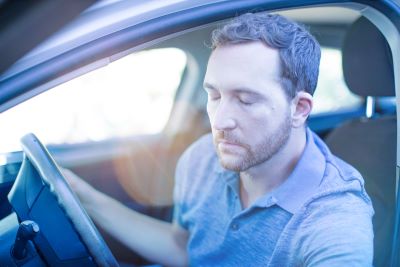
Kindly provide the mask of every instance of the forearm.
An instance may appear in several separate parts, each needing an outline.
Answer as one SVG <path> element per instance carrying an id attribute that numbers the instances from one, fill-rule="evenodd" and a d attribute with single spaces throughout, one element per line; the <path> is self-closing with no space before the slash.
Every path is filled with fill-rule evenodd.
<path id="1" fill-rule="evenodd" d="M 114 237 L 144 257 L 152 261 L 169 266 L 183 266 L 187 265 L 186 244 L 185 240 L 178 240 L 175 226 L 170 223 L 164 222 L 144 215 L 127 208 L 117 201 L 97 191 L 91 191 L 91 201 L 86 200 L 84 204 L 87 211 L 96 223 L 103 229 L 109 233 Z"/>
<path id="2" fill-rule="evenodd" d="M 188 235 L 187 231 L 175 225 L 157 220 L 134 211 L 124 206 L 117 201 L 95 189 L 68 169 L 61 169 L 64 175 L 70 185 L 93 220 L 103 229 L 117 239 L 144 257 L 154 262 L 170 266 L 187 266 L 187 261 L 186 246 Z"/>

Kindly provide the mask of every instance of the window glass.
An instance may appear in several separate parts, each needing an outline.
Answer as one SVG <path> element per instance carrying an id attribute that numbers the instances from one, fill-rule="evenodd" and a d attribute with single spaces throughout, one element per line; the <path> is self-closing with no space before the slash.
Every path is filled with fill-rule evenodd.
<path id="1" fill-rule="evenodd" d="M 321 50 L 321 56 L 319 77 L 317 87 L 314 96 L 314 105 L 312 114 L 316 114 L 326 112 L 332 112 L 357 106 L 362 102 L 361 98 L 350 91 L 346 85 L 344 80 L 342 68 L 342 55 L 340 50 L 332 48 L 322 47 Z"/>
<path id="2" fill-rule="evenodd" d="M 0 114 L 0 124 L 2 128 L 2 141 L 0 145 L 0 152 L 6 152 L 19 150 L 19 138 L 29 132 L 33 132 L 46 144 L 76 143 L 88 141 L 99 141 L 114 137 L 121 137 L 138 134 L 150 134 L 160 132 L 167 122 L 172 106 L 177 87 L 179 86 L 186 63 L 186 57 L 184 52 L 178 49 L 170 48 L 145 51 L 129 55 L 106 66 L 60 85 Z"/>

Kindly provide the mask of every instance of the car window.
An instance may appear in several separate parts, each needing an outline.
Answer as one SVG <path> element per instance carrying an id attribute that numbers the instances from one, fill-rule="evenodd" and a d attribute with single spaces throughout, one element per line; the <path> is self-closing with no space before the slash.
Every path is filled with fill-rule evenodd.
<path id="1" fill-rule="evenodd" d="M 315 99 L 312 114 L 318 114 L 328 112 L 333 112 L 345 109 L 349 109 L 360 105 L 362 101 L 362 98 L 354 94 L 350 91 L 345 83 L 342 68 L 342 55 L 340 49 L 325 47 L 321 47 L 321 56 L 319 77 L 316 92 L 315 90 L 314 99 Z"/>
<path id="2" fill-rule="evenodd" d="M 3 139 L 0 145 L 0 152 L 6 152 L 20 150 L 18 138 L 29 132 L 33 132 L 46 144 L 78 143 L 89 141 L 98 141 L 116 137 L 123 137 L 138 134 L 151 134 L 161 132 L 166 123 L 172 108 L 175 93 L 180 83 L 186 63 L 186 55 L 182 50 L 171 48 L 164 48 L 145 51 L 132 54 L 113 62 L 106 66 L 60 85 L 10 109 L 0 115 L 0 124 L 4 130 L 2 134 Z"/>

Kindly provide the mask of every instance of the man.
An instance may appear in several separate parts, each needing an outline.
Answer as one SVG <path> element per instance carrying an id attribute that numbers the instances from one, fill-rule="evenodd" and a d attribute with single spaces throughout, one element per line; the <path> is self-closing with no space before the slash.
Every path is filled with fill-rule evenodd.
<path id="1" fill-rule="evenodd" d="M 146 258 L 164 265 L 187 266 L 372 266 L 372 221 L 373 211 L 370 200 L 365 191 L 362 178 L 356 170 L 331 154 L 326 146 L 305 124 L 312 109 L 313 101 L 312 95 L 317 84 L 320 50 L 318 43 L 304 28 L 278 15 L 260 14 L 246 14 L 236 18 L 224 27 L 213 32 L 212 41 L 213 50 L 209 60 L 203 85 L 208 95 L 207 109 L 212 129 L 212 135 L 206 135 L 191 146 L 181 158 L 176 169 L 175 202 L 174 220 L 172 224 L 158 221 L 130 210 L 89 186 L 71 173 L 66 173 L 90 215 L 101 227 Z"/>

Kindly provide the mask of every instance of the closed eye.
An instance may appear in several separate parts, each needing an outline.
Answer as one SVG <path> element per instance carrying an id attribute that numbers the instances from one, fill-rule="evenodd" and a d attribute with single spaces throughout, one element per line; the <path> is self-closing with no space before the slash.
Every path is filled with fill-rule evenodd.
<path id="1" fill-rule="evenodd" d="M 212 101 L 218 100 L 222 97 L 218 94 L 210 94 L 209 92 L 208 97 L 208 99 Z"/>
<path id="2" fill-rule="evenodd" d="M 251 105 L 255 103 L 256 101 L 257 100 L 252 97 L 238 97 L 239 102 L 244 105 Z"/>
<path id="3" fill-rule="evenodd" d="M 239 102 L 244 105 L 251 105 L 254 103 L 250 102 L 247 102 L 239 99 Z"/>

